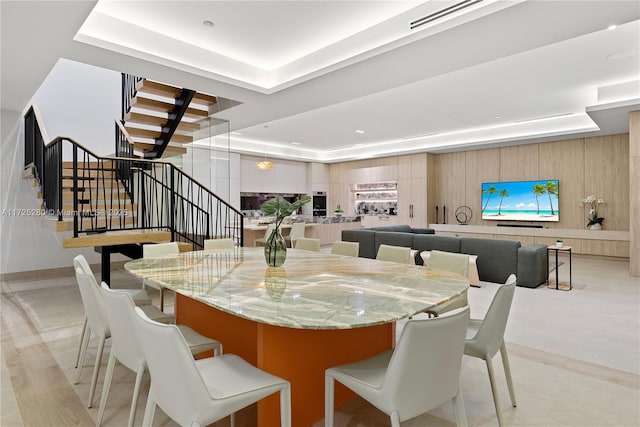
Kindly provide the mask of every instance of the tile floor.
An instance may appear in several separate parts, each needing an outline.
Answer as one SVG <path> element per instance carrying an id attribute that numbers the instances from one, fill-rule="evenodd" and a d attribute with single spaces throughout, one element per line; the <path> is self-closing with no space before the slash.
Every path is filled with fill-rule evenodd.
<path id="1" fill-rule="evenodd" d="M 640 279 L 630 278 L 628 260 L 574 256 L 573 275 L 574 289 L 569 292 L 557 291 L 541 286 L 535 289 L 517 288 L 506 334 L 506 340 L 512 366 L 518 407 L 511 407 L 499 357 L 494 360 L 504 419 L 509 426 L 606 426 L 625 427 L 640 426 Z M 74 364 L 83 318 L 83 309 L 75 280 L 70 271 L 63 273 L 36 274 L 26 279 L 6 279 L 1 282 L 0 423 L 1 427 L 24 426 L 88 426 L 94 424 L 98 409 L 102 380 L 108 358 L 105 351 L 96 397 L 92 409 L 85 406 L 97 343 L 92 339 L 80 384 L 73 385 Z M 461 371 L 462 385 L 469 424 L 473 426 L 493 426 L 497 424 L 484 361 L 465 357 Z M 120 426 L 126 423 L 135 374 L 120 365 L 116 369 L 103 426 Z M 356 399 L 336 411 L 336 427 L 374 427 L 390 425 L 387 416 L 360 399 Z M 447 403 L 426 414 L 403 423 L 403 427 L 455 425 L 452 405 Z M 496 289 L 492 283 L 470 290 L 469 299 L 473 317 L 482 317 Z M 140 285 L 138 281 L 122 270 L 113 273 L 114 286 L 128 287 Z M 236 426 L 255 426 L 255 407 L 249 407 L 237 415 Z M 136 425 L 141 425 L 148 379 L 146 375 L 138 406 Z M 153 426 L 175 426 L 158 408 Z M 564 265 L 560 271 L 562 280 L 569 279 Z M 226 419 L 213 424 L 217 426 L 230 425 Z M 151 294 L 157 302 L 158 296 L 152 288 Z M 324 424 L 320 421 L 312 427 L 319 427 Z"/>

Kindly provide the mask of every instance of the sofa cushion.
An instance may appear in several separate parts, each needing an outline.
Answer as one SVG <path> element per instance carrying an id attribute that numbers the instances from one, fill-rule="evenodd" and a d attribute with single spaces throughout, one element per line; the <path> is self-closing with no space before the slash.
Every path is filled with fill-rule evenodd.
<path id="1" fill-rule="evenodd" d="M 375 248 L 376 254 L 378 249 L 381 244 L 404 247 L 412 248 L 413 241 L 414 237 L 413 233 L 398 232 L 386 231 L 377 231 L 375 234 Z"/>
<path id="2" fill-rule="evenodd" d="M 359 242 L 359 257 L 375 258 L 377 247 L 375 243 L 375 239 L 376 231 L 367 229 L 352 229 L 348 230 L 342 230 L 341 237 L 342 241 Z"/>
<path id="3" fill-rule="evenodd" d="M 413 244 L 412 248 L 420 252 L 425 251 L 438 250 L 447 252 L 460 253 L 460 238 L 456 237 L 425 234 L 415 234 L 413 237 Z M 416 265 L 423 265 L 423 260 L 421 256 L 416 256 Z"/>
<path id="4" fill-rule="evenodd" d="M 414 232 L 412 228 L 408 225 L 393 225 L 389 226 L 373 227 L 367 229 L 381 231 L 395 232 L 412 233 Z"/>
<path id="5" fill-rule="evenodd" d="M 548 262 L 547 245 L 541 244 L 530 244 L 519 248 L 518 253 L 518 267 L 517 286 L 533 288 L 538 286 L 547 281 L 548 277 Z"/>
<path id="6" fill-rule="evenodd" d="M 435 234 L 435 230 L 434 229 L 426 228 L 412 228 L 413 232 L 416 234 Z"/>
<path id="7" fill-rule="evenodd" d="M 499 283 L 504 283 L 510 274 L 517 274 L 518 262 L 518 250 L 521 245 L 519 241 L 476 238 L 466 238 L 464 237 L 460 239 L 460 252 L 478 256 L 477 263 L 479 277 L 484 281 Z"/>

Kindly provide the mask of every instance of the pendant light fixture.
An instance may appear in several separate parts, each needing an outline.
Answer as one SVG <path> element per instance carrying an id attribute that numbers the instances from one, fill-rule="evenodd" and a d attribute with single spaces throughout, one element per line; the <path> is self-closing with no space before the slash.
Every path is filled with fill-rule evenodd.
<path id="1" fill-rule="evenodd" d="M 265 152 L 264 158 L 265 159 L 261 161 L 257 161 L 255 164 L 256 168 L 260 170 L 269 170 L 274 168 L 274 163 L 270 161 L 268 161 L 266 157 L 266 153 Z"/>

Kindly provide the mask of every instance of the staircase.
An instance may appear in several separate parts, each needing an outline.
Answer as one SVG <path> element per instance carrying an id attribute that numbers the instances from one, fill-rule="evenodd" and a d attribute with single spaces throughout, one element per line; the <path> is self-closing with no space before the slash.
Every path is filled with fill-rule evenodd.
<path id="1" fill-rule="evenodd" d="M 193 142 L 193 133 L 201 128 L 200 121 L 207 118 L 217 105 L 217 97 L 129 75 L 122 74 L 122 89 L 122 123 L 129 136 L 134 144 L 134 153 L 148 159 L 156 159 L 185 154 L 187 150 L 181 145 Z"/>
<path id="2" fill-rule="evenodd" d="M 171 163 L 163 161 L 135 157 L 136 143 L 123 123 L 115 121 L 117 157 L 99 156 L 71 138 L 59 137 L 46 144 L 43 139 L 42 122 L 34 105 L 25 115 L 25 176 L 31 178 L 37 187 L 42 209 L 47 213 L 46 222 L 58 231 L 73 231 L 73 237 L 63 239 L 63 248 L 94 247 L 103 254 L 103 277 L 108 277 L 108 254 L 119 252 L 131 257 L 141 257 L 141 244 L 177 240 L 183 250 L 198 250 L 203 248 L 205 238 L 233 238 L 238 246 L 243 246 L 243 214 Z M 144 156 L 160 156 L 168 152 L 157 140 Z M 150 121 L 146 114 L 129 111 L 127 115 Z M 162 124 L 161 136 L 171 119 L 169 114 Z M 181 129 L 188 129 L 190 125 L 183 125 Z M 185 136 L 176 139 L 186 141 Z"/>

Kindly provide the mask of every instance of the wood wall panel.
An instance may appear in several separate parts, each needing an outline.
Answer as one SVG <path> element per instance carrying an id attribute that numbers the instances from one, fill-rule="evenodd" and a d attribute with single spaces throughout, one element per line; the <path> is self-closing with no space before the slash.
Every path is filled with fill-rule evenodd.
<path id="1" fill-rule="evenodd" d="M 427 161 L 426 165 L 427 169 L 426 173 L 427 185 L 427 223 L 431 223 L 435 222 L 435 209 L 437 198 L 437 156 L 434 154 L 427 154 Z"/>
<path id="2" fill-rule="evenodd" d="M 630 236 L 630 243 L 629 248 L 631 269 L 630 267 L 630 273 L 632 277 L 640 277 L 640 111 L 632 111 L 629 116 L 629 177 L 630 195 L 629 199 L 630 207 L 630 220 L 629 224 Z"/>
<path id="3" fill-rule="evenodd" d="M 497 148 L 469 151 L 465 153 L 465 186 L 465 204 L 471 208 L 472 212 L 472 219 L 470 224 L 477 225 L 495 225 L 495 221 L 484 221 L 481 219 L 482 215 L 482 205 L 481 186 L 483 182 L 496 182 L 500 180 L 500 150 Z"/>
<path id="4" fill-rule="evenodd" d="M 584 182 L 581 178 L 584 174 L 584 138 L 571 140 L 552 142 L 539 144 L 539 155 L 541 160 L 539 167 L 539 179 L 559 179 L 559 194 L 560 222 L 545 224 L 550 228 L 568 228 L 577 229 L 585 227 L 586 221 L 584 210 L 580 205 L 581 201 L 584 196 Z"/>
<path id="5" fill-rule="evenodd" d="M 456 223 L 454 215 L 455 208 L 465 204 L 465 195 L 466 191 L 465 176 L 466 171 L 465 152 L 457 152 L 438 155 L 436 165 L 437 176 L 436 191 L 437 196 L 436 203 L 439 208 L 439 217 L 438 222 L 442 223 L 443 219 L 444 207 L 446 207 L 446 223 Z"/>
<path id="6" fill-rule="evenodd" d="M 539 158 L 538 144 L 528 144 L 522 145 L 499 148 L 500 162 L 500 181 L 538 180 Z"/>
<path id="7" fill-rule="evenodd" d="M 604 225 L 605 229 L 620 230 L 629 230 L 629 175 L 620 171 L 629 171 L 629 145 L 628 134 L 608 136 L 589 138 L 585 139 L 585 156 L 584 160 L 585 170 L 584 179 L 585 195 L 592 194 L 605 200 L 606 206 L 600 207 L 599 215 L 605 218 Z"/>

